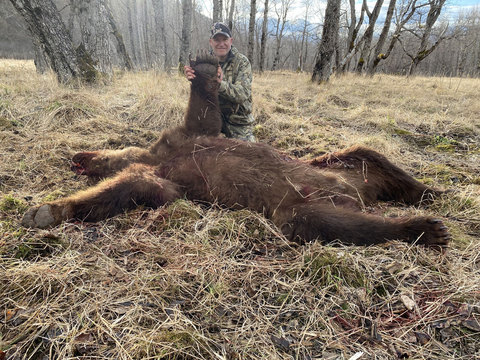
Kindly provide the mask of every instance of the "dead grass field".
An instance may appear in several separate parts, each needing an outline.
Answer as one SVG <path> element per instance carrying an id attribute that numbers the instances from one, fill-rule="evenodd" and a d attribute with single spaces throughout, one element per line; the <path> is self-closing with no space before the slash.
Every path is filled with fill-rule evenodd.
<path id="1" fill-rule="evenodd" d="M 326 246 L 316 243 L 301 246 L 287 242 L 273 225 L 257 214 L 246 211 L 236 212 L 181 200 L 158 210 L 141 209 L 98 223 L 66 223 L 49 230 L 26 230 L 18 224 L 28 206 L 70 194 L 87 186 L 85 179 L 76 177 L 69 170 L 69 158 L 78 151 L 151 144 L 163 128 L 180 123 L 190 89 L 185 79 L 161 73 L 118 73 L 112 85 L 91 88 L 71 89 L 59 87 L 53 75 L 37 76 L 32 61 L 0 61 L 0 359 L 399 359 L 479 359 L 480 355 L 480 79 L 402 77 L 382 75 L 369 78 L 348 75 L 321 86 L 311 84 L 307 75 L 290 73 L 269 73 L 254 76 L 254 104 L 258 139 L 295 156 L 309 158 L 358 143 L 373 147 L 423 182 L 436 187 L 455 190 L 426 209 L 383 203 L 375 208 L 386 215 L 429 214 L 443 218 L 455 238 L 445 253 L 397 242 L 371 247 Z"/>

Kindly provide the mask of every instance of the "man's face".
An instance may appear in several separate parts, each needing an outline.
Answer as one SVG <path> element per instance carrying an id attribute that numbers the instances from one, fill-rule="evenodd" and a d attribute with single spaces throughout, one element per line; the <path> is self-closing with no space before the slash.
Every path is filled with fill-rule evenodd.
<path id="1" fill-rule="evenodd" d="M 230 38 L 222 34 L 218 34 L 216 35 L 210 39 L 210 45 L 212 48 L 215 55 L 220 58 L 225 58 L 228 54 L 231 48 L 233 42 L 233 38 Z"/>

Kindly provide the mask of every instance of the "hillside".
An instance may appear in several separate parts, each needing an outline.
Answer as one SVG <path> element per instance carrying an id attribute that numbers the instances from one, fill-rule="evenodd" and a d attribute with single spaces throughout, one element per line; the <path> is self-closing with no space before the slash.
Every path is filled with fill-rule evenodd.
<path id="1" fill-rule="evenodd" d="M 428 207 L 412 207 L 382 202 L 372 210 L 388 216 L 427 214 L 442 218 L 454 237 L 448 250 L 444 252 L 394 241 L 373 247 L 289 243 L 263 216 L 247 211 L 236 211 L 181 200 L 157 210 L 140 209 L 97 223 L 68 222 L 49 230 L 27 230 L 18 225 L 28 206 L 61 197 L 87 187 L 87 181 L 69 171 L 69 160 L 77 151 L 130 146 L 146 146 L 155 141 L 161 129 L 181 123 L 189 92 L 188 82 L 183 78 L 156 72 L 118 73 L 110 85 L 69 90 L 58 85 L 54 75 L 37 75 L 32 61 L 0 60 L 0 359 L 173 359 L 472 359 L 480 356 L 480 121 L 480 79 L 404 77 L 381 75 L 370 78 L 348 75 L 321 86 L 310 84 L 308 75 L 277 72 L 254 76 L 254 110 L 257 138 L 293 156 L 308 159 L 358 143 L 372 147 L 427 185 L 452 191 Z"/>

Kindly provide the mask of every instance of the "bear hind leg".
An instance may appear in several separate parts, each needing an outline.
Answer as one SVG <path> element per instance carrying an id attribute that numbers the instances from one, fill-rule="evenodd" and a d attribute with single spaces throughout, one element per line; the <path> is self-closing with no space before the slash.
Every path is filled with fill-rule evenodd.
<path id="1" fill-rule="evenodd" d="M 391 219 L 352 211 L 339 207 L 331 207 L 320 204 L 312 203 L 301 205 L 293 209 L 284 209 L 279 217 L 273 219 L 283 232 L 290 240 L 304 242 L 319 240 L 323 242 L 338 240 L 343 243 L 353 245 L 370 245 L 382 243 L 391 240 L 400 240 L 411 243 L 424 244 L 430 246 L 446 246 L 451 237 L 446 227 L 441 220 L 429 217 L 395 218 Z"/>
<path id="2" fill-rule="evenodd" d="M 359 191 L 361 196 L 367 199 L 387 201 L 394 201 L 416 205 L 422 203 L 430 203 L 435 198 L 444 193 L 444 191 L 433 189 L 419 182 L 406 172 L 391 162 L 383 155 L 371 149 L 360 146 L 355 146 L 345 150 L 321 156 L 311 161 L 309 164 L 315 167 L 325 169 L 349 179 Z"/>

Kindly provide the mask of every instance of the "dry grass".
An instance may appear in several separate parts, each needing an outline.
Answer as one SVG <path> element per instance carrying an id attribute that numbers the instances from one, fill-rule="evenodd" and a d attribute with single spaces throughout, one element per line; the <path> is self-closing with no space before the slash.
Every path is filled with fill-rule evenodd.
<path id="1" fill-rule="evenodd" d="M 68 159 L 77 151 L 102 148 L 119 148 L 129 145 L 148 146 L 162 128 L 180 123 L 188 95 L 188 83 L 180 77 L 152 73 L 120 74 L 110 86 L 94 88 L 68 89 L 58 86 L 53 75 L 37 76 L 31 62 L 0 60 L 0 314 L 0 358 L 20 359 L 348 359 L 357 354 L 360 359 L 472 359 L 480 357 L 480 161 L 480 79 L 407 78 L 381 75 L 370 79 L 348 75 L 321 86 L 311 84 L 305 74 L 267 73 L 253 80 L 257 138 L 293 155 L 308 158 L 357 143 L 373 146 L 426 184 L 457 190 L 428 208 L 403 207 L 380 203 L 376 209 L 388 215 L 432 214 L 443 218 L 455 237 L 446 254 L 397 242 L 371 247 L 324 246 L 317 243 L 300 246 L 288 243 L 274 226 L 257 214 L 246 211 L 234 212 L 181 200 L 156 211 L 142 209 L 98 223 L 66 223 L 48 231 L 28 230 L 19 227 L 19 220 L 28 205 L 61 197 L 87 186 L 84 179 L 75 178 L 68 168 Z"/>

